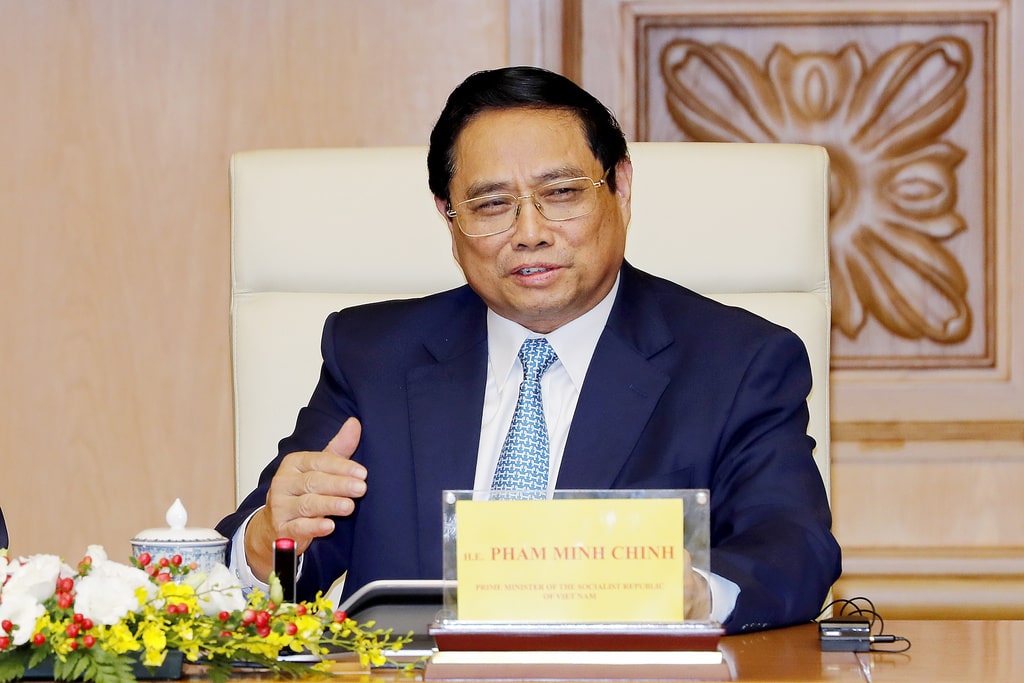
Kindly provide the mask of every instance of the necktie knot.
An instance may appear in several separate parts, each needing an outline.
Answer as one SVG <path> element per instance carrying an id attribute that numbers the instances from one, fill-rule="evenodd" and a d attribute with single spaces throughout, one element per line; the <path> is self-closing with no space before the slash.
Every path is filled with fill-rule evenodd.
<path id="1" fill-rule="evenodd" d="M 518 355 L 524 370 L 524 381 L 539 381 L 540 377 L 544 374 L 557 359 L 557 355 L 546 338 L 539 337 L 526 339 L 521 347 Z"/>

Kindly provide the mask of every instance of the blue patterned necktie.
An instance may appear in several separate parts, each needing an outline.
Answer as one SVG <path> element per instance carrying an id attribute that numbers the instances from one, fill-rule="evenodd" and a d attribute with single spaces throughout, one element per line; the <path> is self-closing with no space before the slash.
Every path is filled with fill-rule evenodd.
<path id="1" fill-rule="evenodd" d="M 548 432 L 543 410 L 540 383 L 541 377 L 558 358 L 546 338 L 531 338 L 524 341 L 519 352 L 524 374 L 519 390 L 519 395 L 509 430 L 500 453 L 492 484 L 492 491 L 528 490 L 537 492 L 541 498 L 547 495 L 550 449 Z"/>

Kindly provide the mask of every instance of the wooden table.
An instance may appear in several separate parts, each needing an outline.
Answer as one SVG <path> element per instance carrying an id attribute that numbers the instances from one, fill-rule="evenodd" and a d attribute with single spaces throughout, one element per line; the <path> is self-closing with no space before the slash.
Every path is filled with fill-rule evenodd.
<path id="1" fill-rule="evenodd" d="M 818 643 L 817 626 L 813 624 L 754 634 L 723 638 L 721 648 L 734 661 L 738 681 L 776 682 L 781 681 L 823 681 L 879 683 L 891 682 L 1010 683 L 1024 682 L 1024 621 L 886 621 L 885 633 L 903 636 L 911 641 L 912 647 L 904 653 L 879 653 L 822 652 Z M 891 648 L 895 646 L 879 644 L 877 648 Z"/>
<path id="2" fill-rule="evenodd" d="M 904 654 L 857 654 L 865 675 L 863 680 L 871 682 L 906 682 L 933 681 L 938 682 L 1007 683 L 1024 681 L 1024 620 L 1011 621 L 898 621 L 886 622 L 887 632 L 905 636 L 912 641 L 912 648 Z"/>
<path id="3" fill-rule="evenodd" d="M 907 652 L 898 654 L 882 653 L 822 652 L 819 646 L 817 624 L 810 624 L 784 629 L 723 638 L 720 647 L 733 664 L 737 682 L 766 683 L 817 681 L 847 683 L 1019 683 L 1024 682 L 1024 621 L 886 621 L 885 632 L 909 638 L 913 646 Z M 341 665 L 338 678 L 323 680 L 369 683 L 414 683 L 422 679 L 417 675 L 386 670 L 365 674 Z M 233 680 L 266 681 L 266 676 L 254 675 Z"/>

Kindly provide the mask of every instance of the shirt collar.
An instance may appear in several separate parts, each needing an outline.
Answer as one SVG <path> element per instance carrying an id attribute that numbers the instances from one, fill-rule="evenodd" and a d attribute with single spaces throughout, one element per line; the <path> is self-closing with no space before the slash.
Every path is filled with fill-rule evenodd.
<path id="1" fill-rule="evenodd" d="M 593 308 L 579 317 L 545 335 L 539 335 L 517 323 L 502 317 L 488 309 L 487 314 L 488 349 L 490 367 L 499 387 L 504 386 L 514 367 L 517 371 L 518 352 L 524 340 L 529 337 L 545 336 L 558 356 L 559 361 L 566 371 L 576 390 L 580 391 L 594 351 L 610 314 L 620 282 L 618 274 L 610 292 Z"/>

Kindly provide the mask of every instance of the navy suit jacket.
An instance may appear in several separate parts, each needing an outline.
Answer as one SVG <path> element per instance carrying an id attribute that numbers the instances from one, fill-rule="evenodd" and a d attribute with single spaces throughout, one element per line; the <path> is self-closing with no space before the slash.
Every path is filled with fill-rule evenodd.
<path id="1" fill-rule="evenodd" d="M 708 488 L 711 492 L 711 571 L 740 585 L 741 593 L 725 629 L 735 633 L 812 620 L 840 571 L 840 551 L 830 531 L 831 517 L 822 480 L 812 458 L 813 441 L 806 433 L 810 372 L 805 347 L 795 334 L 741 309 L 726 307 L 682 287 L 624 264 L 616 300 L 591 362 L 569 432 L 556 485 L 562 489 L 652 488 Z M 487 364 L 486 305 L 468 286 L 423 298 L 359 306 L 330 315 L 321 341 L 324 361 L 320 380 L 307 406 L 300 411 L 294 433 L 280 442 L 278 456 L 262 474 L 258 488 L 217 528 L 229 538 L 246 517 L 264 503 L 270 481 L 282 457 L 297 450 L 322 450 L 349 415 L 362 421 L 362 437 L 354 458 L 366 466 L 368 490 L 350 517 L 339 518 L 333 535 L 314 541 L 305 556 L 297 593 L 308 600 L 346 571 L 345 596 L 371 580 L 390 578 L 439 578 L 442 572 L 441 491 L 473 488 Z"/>

